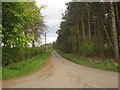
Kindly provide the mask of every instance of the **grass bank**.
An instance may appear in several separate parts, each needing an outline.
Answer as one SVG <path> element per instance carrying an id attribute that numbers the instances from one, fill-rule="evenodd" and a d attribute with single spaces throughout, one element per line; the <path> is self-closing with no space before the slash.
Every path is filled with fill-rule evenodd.
<path id="1" fill-rule="evenodd" d="M 27 60 L 22 60 L 24 61 L 18 62 L 13 64 L 8 67 L 3 67 L 2 70 L 2 80 L 5 80 L 10 79 L 14 77 L 20 76 L 31 72 L 36 70 L 44 65 L 47 61 L 51 54 L 51 52 L 45 52 L 32 58 Z"/>
<path id="2" fill-rule="evenodd" d="M 93 58 L 79 57 L 72 54 L 68 54 L 58 51 L 57 51 L 61 56 L 69 60 L 78 64 L 90 67 L 95 68 L 97 68 L 105 70 L 118 72 L 119 69 L 120 71 L 120 65 L 115 64 L 113 59 L 107 59 Z"/>

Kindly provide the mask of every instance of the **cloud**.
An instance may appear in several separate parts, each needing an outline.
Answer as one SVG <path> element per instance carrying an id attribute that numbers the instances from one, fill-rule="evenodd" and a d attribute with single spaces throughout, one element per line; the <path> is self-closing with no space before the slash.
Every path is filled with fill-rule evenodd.
<path id="1" fill-rule="evenodd" d="M 36 0 L 37 2 L 37 6 L 39 6 L 43 4 L 47 6 L 47 8 L 43 9 L 41 12 L 44 17 L 44 20 L 47 26 L 48 26 L 47 31 L 47 37 L 49 38 L 48 41 L 49 42 L 50 41 L 51 42 L 55 41 L 55 39 L 56 39 L 58 35 L 57 36 L 56 32 L 58 29 L 61 21 L 62 13 L 65 11 L 66 7 L 65 3 L 71 0 Z M 53 38 L 53 41 L 52 40 Z"/>
<path id="2" fill-rule="evenodd" d="M 46 43 L 52 43 L 56 41 L 57 37 L 47 37 L 46 39 Z M 46 38 L 42 37 L 42 44 L 45 44 L 45 39 Z"/>

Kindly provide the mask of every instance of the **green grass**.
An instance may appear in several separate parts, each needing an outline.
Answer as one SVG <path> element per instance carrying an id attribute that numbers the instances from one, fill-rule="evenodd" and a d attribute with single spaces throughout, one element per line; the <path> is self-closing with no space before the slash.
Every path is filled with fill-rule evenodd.
<path id="1" fill-rule="evenodd" d="M 36 70 L 44 65 L 47 61 L 51 54 L 51 52 L 46 52 L 42 54 L 34 57 L 30 59 L 26 60 L 24 60 L 20 62 L 15 63 L 8 67 L 3 67 L 2 70 L 2 79 L 5 80 L 10 79 L 14 77 L 20 76 L 31 72 Z"/>
<path id="2" fill-rule="evenodd" d="M 2 67 L 0 67 L 0 80 L 2 80 Z"/>
<path id="3" fill-rule="evenodd" d="M 115 64 L 113 59 L 107 59 L 93 58 L 79 57 L 76 56 L 72 54 L 68 54 L 58 51 L 59 54 L 63 57 L 69 60 L 78 64 L 90 67 L 95 68 L 97 68 L 105 70 L 118 72 L 119 68 L 120 70 L 120 65 L 116 64 Z"/>

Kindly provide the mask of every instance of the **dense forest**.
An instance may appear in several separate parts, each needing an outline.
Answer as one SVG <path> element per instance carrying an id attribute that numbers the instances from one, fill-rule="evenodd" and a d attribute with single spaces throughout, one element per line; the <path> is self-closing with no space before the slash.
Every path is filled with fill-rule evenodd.
<path id="1" fill-rule="evenodd" d="M 79 56 L 90 57 L 98 57 L 103 58 L 107 57 L 111 58 L 115 58 L 115 62 L 117 62 L 118 64 L 120 49 L 120 47 L 118 39 L 120 36 L 120 2 L 116 3 L 108 2 L 70 2 L 65 5 L 67 5 L 67 9 L 63 15 L 61 24 L 60 25 L 60 29 L 56 32 L 58 33 L 58 37 L 56 42 L 55 44 L 55 48 L 58 50 L 60 50 L 66 53 L 71 53 Z"/>

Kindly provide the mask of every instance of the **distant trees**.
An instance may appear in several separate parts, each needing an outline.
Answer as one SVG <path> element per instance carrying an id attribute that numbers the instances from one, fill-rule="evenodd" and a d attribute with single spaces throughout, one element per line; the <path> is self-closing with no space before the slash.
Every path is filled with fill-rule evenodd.
<path id="1" fill-rule="evenodd" d="M 119 28 L 120 26 L 118 18 L 120 19 L 119 14 L 120 16 L 119 8 L 120 3 L 116 3 L 100 2 L 101 3 L 93 2 L 70 2 L 65 5 L 67 5 L 67 9 L 63 15 L 63 20 L 60 25 L 60 29 L 58 31 L 58 37 L 56 43 L 56 48 L 65 52 L 69 53 L 73 53 L 79 55 L 88 56 L 86 57 L 97 56 L 101 57 L 108 56 L 113 56 L 113 52 L 117 63 L 118 61 L 119 56 L 118 45 L 118 37 L 117 39 Z"/>
<path id="2" fill-rule="evenodd" d="M 4 47 L 23 47 L 28 46 L 28 44 L 32 43 L 34 48 L 35 44 L 35 43 L 39 37 L 40 37 L 42 32 L 43 32 L 43 29 L 45 25 L 43 21 L 43 18 L 41 14 L 40 13 L 41 9 L 44 8 L 43 6 L 39 7 L 37 7 L 35 2 L 3 2 L 2 5 L 2 27 L 3 25 L 2 34 L 3 35 L 2 42 Z"/>

